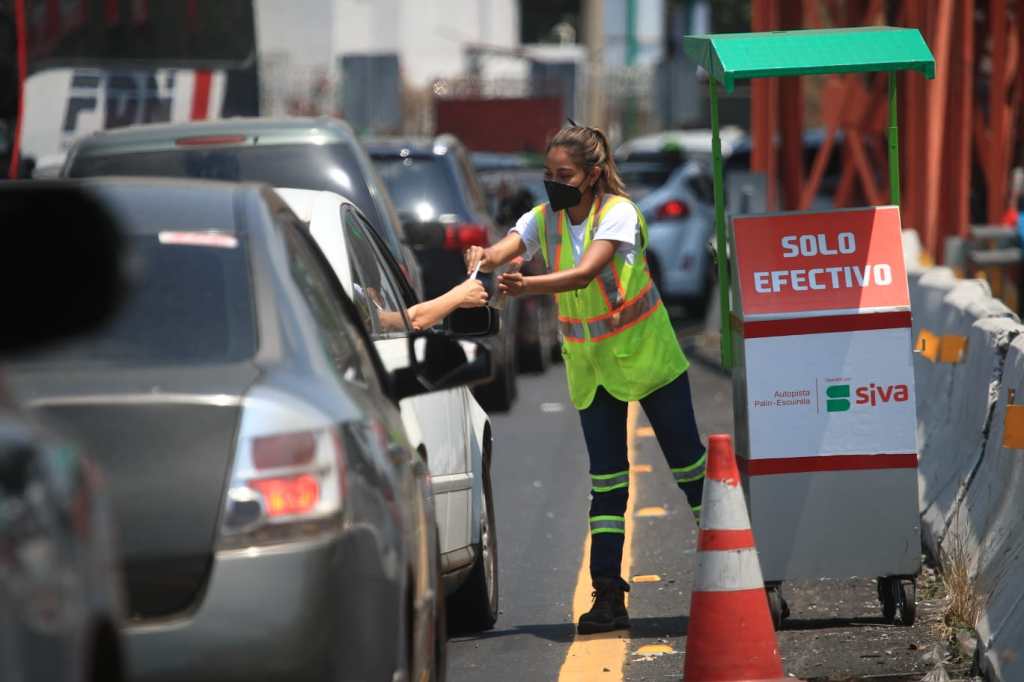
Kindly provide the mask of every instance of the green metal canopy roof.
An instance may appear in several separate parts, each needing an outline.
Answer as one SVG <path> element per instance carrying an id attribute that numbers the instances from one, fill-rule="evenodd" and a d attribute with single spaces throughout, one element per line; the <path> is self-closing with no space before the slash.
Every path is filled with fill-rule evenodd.
<path id="1" fill-rule="evenodd" d="M 685 36 L 684 51 L 731 93 L 737 79 L 835 73 L 916 70 L 930 79 L 934 77 L 935 64 L 933 55 L 917 29 L 881 26 L 851 28 Z"/>

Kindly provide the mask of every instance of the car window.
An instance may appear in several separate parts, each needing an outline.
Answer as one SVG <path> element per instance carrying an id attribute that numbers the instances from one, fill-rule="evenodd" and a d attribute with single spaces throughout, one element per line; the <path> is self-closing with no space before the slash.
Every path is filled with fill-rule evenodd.
<path id="1" fill-rule="evenodd" d="M 642 167 L 625 165 L 619 168 L 621 179 L 630 190 L 637 189 L 651 190 L 659 187 L 667 181 L 674 168 L 669 166 L 659 167 Z"/>
<path id="2" fill-rule="evenodd" d="M 702 174 L 691 177 L 687 182 L 688 186 L 700 202 L 710 204 L 714 204 L 713 191 L 713 182 L 711 177 Z"/>
<path id="3" fill-rule="evenodd" d="M 406 334 L 411 330 L 397 285 L 390 276 L 368 233 L 371 228 L 363 222 L 351 208 L 342 206 L 342 219 L 353 282 L 353 300 L 371 337 L 377 338 Z"/>
<path id="4" fill-rule="evenodd" d="M 488 214 L 485 196 L 478 180 L 477 174 L 467 156 L 464 152 L 459 152 L 456 156 L 466 187 L 467 193 L 471 202 L 477 210 L 483 213 Z"/>
<path id="5" fill-rule="evenodd" d="M 441 157 L 429 156 L 410 156 L 403 158 L 397 155 L 393 156 L 374 155 L 374 161 L 377 169 L 386 186 L 397 209 L 419 221 L 426 222 L 451 217 L 460 220 L 467 220 L 456 179 L 449 164 Z"/>
<path id="6" fill-rule="evenodd" d="M 154 367 L 208 365 L 242 361 L 255 356 L 258 341 L 254 294 L 251 283 L 248 242 L 245 235 L 213 231 L 183 231 L 168 229 L 155 234 L 126 235 L 125 246 L 135 276 L 131 290 L 110 324 L 99 332 L 46 351 L 37 358 L 40 362 L 131 367 Z"/>
<path id="7" fill-rule="evenodd" d="M 415 292 L 410 284 L 402 266 L 387 250 L 379 238 L 375 238 L 376 235 L 365 216 L 355 211 L 354 216 L 363 229 L 363 233 L 368 237 L 371 242 L 378 261 L 387 280 L 390 284 L 398 300 L 399 305 L 403 311 L 419 302 Z"/>
<path id="8" fill-rule="evenodd" d="M 283 237 L 286 247 L 291 275 L 299 291 L 308 304 L 317 326 L 320 344 L 340 379 L 365 384 L 372 380 L 374 372 L 368 349 L 364 348 L 357 331 L 352 329 L 338 300 L 340 288 L 333 274 L 305 240 L 300 230 L 287 214 L 282 213 L 275 217 L 275 222 Z"/>
<path id="9" fill-rule="evenodd" d="M 382 229 L 378 233 L 397 259 L 402 259 L 402 254 L 398 236 L 380 212 L 380 208 L 371 193 L 355 150 L 350 143 L 338 142 L 324 145 L 308 144 L 272 144 L 209 148 L 179 148 L 119 154 L 99 153 L 75 156 L 68 174 L 72 177 L 85 177 L 117 175 L 206 178 L 233 181 L 252 181 L 265 182 L 273 186 L 337 192 L 352 201 Z"/>

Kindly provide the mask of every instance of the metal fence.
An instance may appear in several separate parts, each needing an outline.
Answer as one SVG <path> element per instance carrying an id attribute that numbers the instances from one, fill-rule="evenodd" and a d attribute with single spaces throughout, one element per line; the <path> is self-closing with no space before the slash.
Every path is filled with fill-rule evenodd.
<path id="1" fill-rule="evenodd" d="M 581 123 L 603 125 L 613 143 L 665 127 L 664 106 L 667 84 L 654 67 L 637 67 L 606 69 L 597 81 L 604 110 L 598 121 L 591 121 L 586 109 L 595 83 L 582 65 L 570 62 L 536 62 L 531 65 L 526 76 L 489 78 L 462 76 L 437 79 L 425 87 L 416 87 L 404 81 L 395 56 L 340 57 L 333 71 L 294 64 L 284 55 L 261 55 L 261 110 L 264 115 L 339 115 L 349 120 L 357 131 L 372 134 L 405 134 L 428 135 L 435 131 L 435 98 L 465 99 L 470 98 L 491 99 L 558 96 L 562 98 L 565 115 Z"/>

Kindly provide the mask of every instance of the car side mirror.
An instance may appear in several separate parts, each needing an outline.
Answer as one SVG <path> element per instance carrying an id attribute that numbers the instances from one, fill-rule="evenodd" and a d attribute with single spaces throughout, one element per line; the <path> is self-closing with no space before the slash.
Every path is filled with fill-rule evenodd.
<path id="1" fill-rule="evenodd" d="M 482 344 L 470 341 L 460 341 L 450 336 L 433 332 L 424 332 L 410 336 L 409 345 L 410 366 L 391 372 L 391 396 L 397 402 L 408 397 L 463 386 L 470 386 L 488 381 L 493 378 L 494 372 L 493 360 L 489 349 Z"/>
<path id="2" fill-rule="evenodd" d="M 451 336 L 459 338 L 467 338 L 493 336 L 500 332 L 500 311 L 487 305 L 477 308 L 464 308 L 453 311 L 444 321 L 445 332 Z"/>
<path id="3" fill-rule="evenodd" d="M 41 345 L 92 330 L 110 318 L 120 302 L 126 279 L 125 265 L 121 255 L 121 239 L 116 222 L 97 197 L 90 193 L 88 186 L 72 181 L 33 180 L 0 182 L 0 225 L 4 225 L 4 244 L 0 261 L 0 307 L 4 315 L 3 330 L 0 334 L 0 354 L 10 354 L 34 349 Z"/>

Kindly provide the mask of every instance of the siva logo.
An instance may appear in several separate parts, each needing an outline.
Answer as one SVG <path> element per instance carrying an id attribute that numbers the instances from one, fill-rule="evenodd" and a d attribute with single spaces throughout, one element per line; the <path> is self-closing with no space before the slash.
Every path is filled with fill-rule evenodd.
<path id="1" fill-rule="evenodd" d="M 826 388 L 826 395 L 827 399 L 826 404 L 827 412 L 841 412 L 850 410 L 851 404 L 849 399 L 851 393 L 849 384 L 833 385 Z"/>
<path id="2" fill-rule="evenodd" d="M 871 383 L 867 386 L 858 386 L 855 391 L 856 401 L 857 406 L 869 406 L 873 408 L 886 403 L 901 403 L 906 402 L 910 399 L 909 386 L 905 384 L 888 385 Z M 851 386 L 847 384 L 836 384 L 826 388 L 826 406 L 827 412 L 844 412 L 851 410 Z"/>

